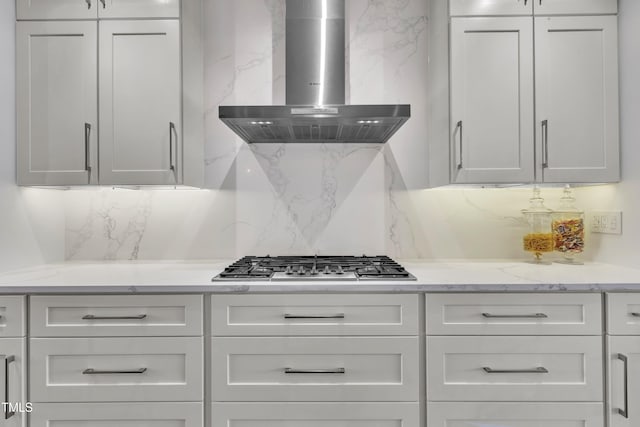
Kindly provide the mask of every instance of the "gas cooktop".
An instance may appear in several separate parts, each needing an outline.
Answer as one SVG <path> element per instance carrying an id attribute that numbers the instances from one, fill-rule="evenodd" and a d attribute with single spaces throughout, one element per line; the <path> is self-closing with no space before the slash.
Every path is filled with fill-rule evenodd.
<path id="1" fill-rule="evenodd" d="M 416 280 L 415 276 L 406 271 L 402 266 L 386 256 L 278 256 L 272 257 L 267 255 L 263 257 L 249 256 L 244 257 L 224 269 L 224 271 L 212 279 L 212 281 L 320 281 L 397 280 Z"/>

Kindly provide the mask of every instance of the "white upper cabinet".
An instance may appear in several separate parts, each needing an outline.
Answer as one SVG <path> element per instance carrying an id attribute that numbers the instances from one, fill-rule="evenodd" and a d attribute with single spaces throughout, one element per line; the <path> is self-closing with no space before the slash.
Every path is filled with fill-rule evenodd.
<path id="1" fill-rule="evenodd" d="M 97 182 L 97 170 L 92 167 L 97 161 L 97 54 L 95 49 L 97 26 L 96 22 L 41 22 L 19 22 L 16 28 L 17 58 L 17 144 L 18 184 L 23 185 L 77 185 Z"/>
<path id="2" fill-rule="evenodd" d="M 617 22 L 616 16 L 580 17 L 541 17 L 535 19 L 536 67 L 536 98 L 537 144 L 541 153 L 539 167 L 542 167 L 543 182 L 609 182 L 620 180 L 619 161 L 618 95 Z"/>
<path id="3" fill-rule="evenodd" d="M 537 15 L 582 15 L 605 14 L 617 14 L 617 0 L 450 0 L 449 7 L 451 16 L 491 16 L 530 15 L 533 13 Z"/>
<path id="4" fill-rule="evenodd" d="M 17 0 L 17 20 L 76 19 L 85 19 L 136 18 L 178 18 L 180 14 L 180 5 L 179 0 Z"/>
<path id="5" fill-rule="evenodd" d="M 179 21 L 175 20 L 160 20 L 156 21 L 105 21 L 100 24 L 99 58 L 100 62 L 100 183 L 129 185 L 160 184 L 172 185 L 181 183 L 181 171 L 178 167 L 181 155 L 181 94 Z"/>
<path id="6" fill-rule="evenodd" d="M 524 17 L 502 18 L 451 18 L 451 73 L 452 183 L 533 181 L 534 177 L 533 96 L 533 32 L 531 19 Z"/>

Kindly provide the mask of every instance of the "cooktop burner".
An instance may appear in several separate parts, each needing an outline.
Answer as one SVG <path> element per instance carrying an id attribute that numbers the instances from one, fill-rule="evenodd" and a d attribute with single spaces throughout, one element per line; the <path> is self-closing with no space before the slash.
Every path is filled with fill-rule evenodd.
<path id="1" fill-rule="evenodd" d="M 278 256 L 272 257 L 268 255 L 264 257 L 245 256 L 228 267 L 221 273 L 211 280 L 216 281 L 320 281 L 343 280 L 347 281 L 384 280 L 416 280 L 415 276 L 406 271 L 402 266 L 386 256 Z"/>

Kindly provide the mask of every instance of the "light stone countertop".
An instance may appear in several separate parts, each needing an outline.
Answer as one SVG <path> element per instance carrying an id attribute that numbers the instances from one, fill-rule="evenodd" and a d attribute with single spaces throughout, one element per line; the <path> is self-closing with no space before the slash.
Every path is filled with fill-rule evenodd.
<path id="1" fill-rule="evenodd" d="M 398 260 L 406 269 L 417 277 L 417 281 L 393 281 L 271 282 L 250 281 L 226 282 L 210 282 L 212 278 L 234 260 L 218 260 L 209 262 L 180 261 L 82 262 L 71 262 L 46 265 L 0 273 L 0 294 L 113 293 L 275 293 L 372 292 L 478 292 L 603 291 L 640 291 L 640 270 L 599 263 L 589 263 L 579 266 L 557 264 L 537 265 L 514 261 L 494 260 L 466 261 L 462 260 L 440 261 Z"/>

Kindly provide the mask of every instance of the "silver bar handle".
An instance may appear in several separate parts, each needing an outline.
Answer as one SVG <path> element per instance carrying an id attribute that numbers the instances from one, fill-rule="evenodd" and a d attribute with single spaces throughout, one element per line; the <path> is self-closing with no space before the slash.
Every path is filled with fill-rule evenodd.
<path id="1" fill-rule="evenodd" d="M 548 316 L 544 313 L 522 314 L 493 314 L 485 312 L 484 313 L 483 311 L 482 316 L 486 318 L 548 318 Z"/>
<path id="2" fill-rule="evenodd" d="M 617 408 L 616 412 L 621 415 L 625 418 L 629 419 L 628 408 L 628 357 L 621 353 L 618 352 L 617 359 L 623 361 L 624 365 L 624 377 L 623 381 L 624 395 L 624 409 Z"/>
<path id="3" fill-rule="evenodd" d="M 88 174 L 88 179 L 91 183 L 91 174 L 92 170 L 91 161 L 90 140 L 91 128 L 91 124 L 85 122 L 84 127 L 85 149 L 85 169 Z"/>
<path id="4" fill-rule="evenodd" d="M 128 370 L 98 370 L 91 368 L 87 368 L 81 373 L 84 375 L 92 375 L 109 374 L 107 375 L 114 374 L 142 374 L 146 372 L 147 368 L 143 368 Z"/>
<path id="5" fill-rule="evenodd" d="M 87 4 L 89 10 L 90 9 L 91 9 L 92 4 L 91 1 L 92 0 L 85 0 Z"/>
<path id="6" fill-rule="evenodd" d="M 177 135 L 175 123 L 171 122 L 169 124 L 169 147 L 170 161 L 170 165 L 169 169 L 173 172 L 175 181 L 177 182 L 177 168 L 174 162 L 174 148 L 173 150 L 174 144 L 173 139 L 174 133 L 176 136 L 176 153 L 177 151 Z"/>
<path id="7" fill-rule="evenodd" d="M 4 402 L 10 402 L 10 392 L 9 369 L 9 364 L 15 361 L 15 356 L 6 356 L 4 362 L 5 360 L 5 385 L 4 390 L 5 394 L 5 398 Z M 8 419 L 15 415 L 15 411 L 9 411 L 9 405 L 7 404 L 4 409 L 4 420 Z"/>
<path id="8" fill-rule="evenodd" d="M 346 318 L 344 313 L 340 313 L 323 315 L 300 315 L 285 313 L 284 316 L 285 319 L 342 319 Z"/>
<path id="9" fill-rule="evenodd" d="M 284 371 L 285 374 L 345 374 L 345 368 L 321 369 L 303 369 L 289 368 L 285 368 Z"/>
<path id="10" fill-rule="evenodd" d="M 102 2 L 103 8 L 103 9 L 106 8 L 106 0 L 100 0 L 101 4 Z"/>
<path id="11" fill-rule="evenodd" d="M 456 130 L 458 130 L 459 135 L 459 162 L 457 165 L 457 169 L 459 170 L 463 168 L 463 152 L 462 154 L 463 146 L 463 124 L 462 120 L 461 120 L 457 122 L 456 126 Z"/>
<path id="12" fill-rule="evenodd" d="M 90 314 L 85 315 L 81 318 L 84 320 L 139 320 L 144 319 L 148 316 L 145 314 L 134 315 L 128 316 L 98 316 Z"/>
<path id="13" fill-rule="evenodd" d="M 528 0 L 524 0 L 524 4 L 526 7 L 527 3 Z"/>
<path id="14" fill-rule="evenodd" d="M 543 160 L 542 167 L 544 168 L 548 168 L 548 120 L 544 120 L 541 122 L 542 130 L 542 136 L 543 140 L 542 142 L 543 156 Z"/>
<path id="15" fill-rule="evenodd" d="M 640 313 L 638 312 L 631 312 L 630 315 L 634 317 L 640 317 Z"/>
<path id="16" fill-rule="evenodd" d="M 530 369 L 494 369 L 490 367 L 483 367 L 482 369 L 487 373 L 491 374 L 498 373 L 547 373 L 549 372 L 546 368 L 542 367 L 538 367 Z"/>

